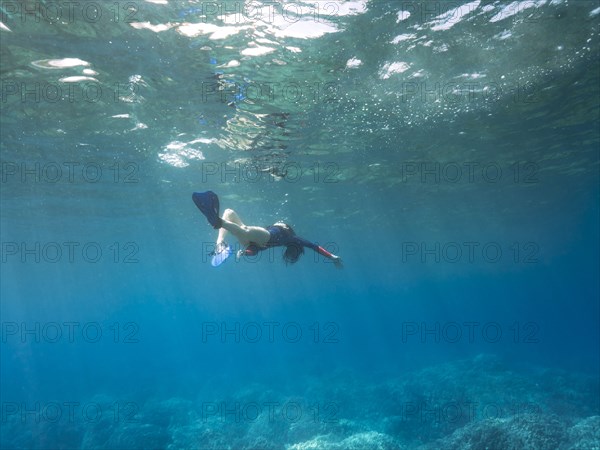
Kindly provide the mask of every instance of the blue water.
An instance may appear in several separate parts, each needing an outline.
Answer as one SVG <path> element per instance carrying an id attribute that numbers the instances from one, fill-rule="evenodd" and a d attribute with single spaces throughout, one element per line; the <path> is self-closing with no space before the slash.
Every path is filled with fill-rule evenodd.
<path id="1" fill-rule="evenodd" d="M 1 94 L 0 179 L 1 449 L 218 449 L 597 448 L 600 439 L 599 176 L 599 2 L 562 0 L 422 2 L 365 1 L 295 3 L 162 1 L 86 2 L 72 6 L 57 2 L 0 3 Z M 191 201 L 191 194 L 208 190 L 218 193 L 222 209 L 233 208 L 246 224 L 265 226 L 281 220 L 343 259 L 342 270 L 308 249 L 298 263 L 285 266 L 281 247 L 212 268 L 209 255 L 217 235 Z"/>

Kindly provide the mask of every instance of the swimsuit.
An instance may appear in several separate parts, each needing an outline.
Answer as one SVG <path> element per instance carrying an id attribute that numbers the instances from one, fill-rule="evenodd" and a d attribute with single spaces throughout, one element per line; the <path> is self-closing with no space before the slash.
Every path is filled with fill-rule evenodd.
<path id="1" fill-rule="evenodd" d="M 255 255 L 260 251 L 262 251 L 272 247 L 281 246 L 287 246 L 294 245 L 300 247 L 308 247 L 322 255 L 332 259 L 333 255 L 318 245 L 295 235 L 291 228 L 286 225 L 278 225 L 267 226 L 266 229 L 270 234 L 270 238 L 265 247 L 258 246 L 256 243 L 250 243 L 245 251 L 245 255 Z"/>

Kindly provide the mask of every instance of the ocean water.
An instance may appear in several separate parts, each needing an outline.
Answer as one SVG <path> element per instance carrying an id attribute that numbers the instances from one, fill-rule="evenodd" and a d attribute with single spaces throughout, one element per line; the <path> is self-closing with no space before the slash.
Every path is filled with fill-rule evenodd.
<path id="1" fill-rule="evenodd" d="M 56 2 L 3 0 L 0 4 L 1 108 L 0 261 L 0 388 L 2 449 L 505 449 L 590 449 L 600 447 L 599 170 L 600 5 L 596 0 L 247 2 L 162 0 Z M 284 264 L 281 247 L 212 267 L 209 258 L 217 235 L 191 201 L 192 192 L 216 191 L 222 208 L 233 208 L 246 224 L 263 226 L 280 221 L 344 259 L 341 270 L 309 249 L 295 265 Z"/>

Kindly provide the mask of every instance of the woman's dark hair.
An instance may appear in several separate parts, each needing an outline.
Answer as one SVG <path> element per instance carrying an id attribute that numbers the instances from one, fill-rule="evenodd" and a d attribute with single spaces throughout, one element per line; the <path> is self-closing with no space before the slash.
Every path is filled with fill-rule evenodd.
<path id="1" fill-rule="evenodd" d="M 301 245 L 295 244 L 290 244 L 286 246 L 286 250 L 284 251 L 283 258 L 286 264 L 293 264 L 297 262 L 300 256 L 304 253 L 304 249 Z"/>

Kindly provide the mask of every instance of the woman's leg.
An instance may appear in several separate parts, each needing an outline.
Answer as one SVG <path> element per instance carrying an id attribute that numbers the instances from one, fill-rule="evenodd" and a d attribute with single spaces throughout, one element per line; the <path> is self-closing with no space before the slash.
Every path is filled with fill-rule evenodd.
<path id="1" fill-rule="evenodd" d="M 242 246 L 246 247 L 251 242 L 255 243 L 260 246 L 266 245 L 270 238 L 270 234 L 264 227 L 250 226 L 244 225 L 238 215 L 231 209 L 226 209 L 224 212 L 222 217 L 223 221 L 222 227 L 219 231 L 219 234 L 217 240 L 217 245 L 223 242 L 228 233 L 233 234 L 238 240 Z"/>
<path id="2" fill-rule="evenodd" d="M 241 220 L 235 211 L 231 209 L 226 209 L 224 212 L 222 217 L 224 226 L 226 221 L 232 223 L 242 226 L 243 224 Z M 219 230 L 217 239 L 216 243 L 217 247 L 224 242 L 229 232 L 223 225 Z"/>

